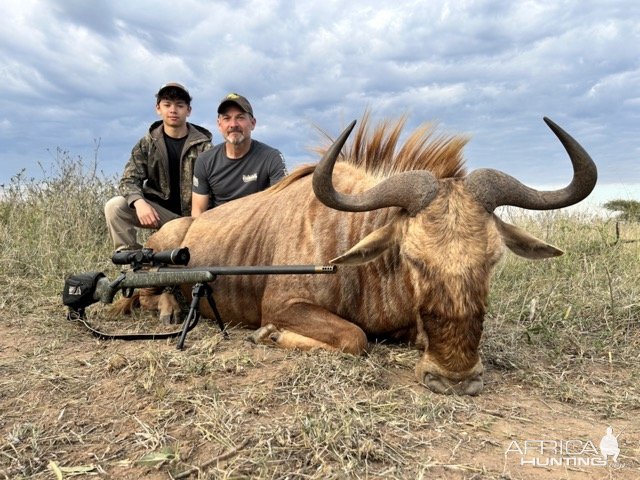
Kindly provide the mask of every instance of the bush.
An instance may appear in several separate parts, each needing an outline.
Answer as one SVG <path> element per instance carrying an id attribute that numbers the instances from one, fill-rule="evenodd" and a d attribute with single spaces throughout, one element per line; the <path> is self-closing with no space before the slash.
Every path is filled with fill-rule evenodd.
<path id="1" fill-rule="evenodd" d="M 58 294 L 65 277 L 71 273 L 96 268 L 102 264 L 108 264 L 111 247 L 103 211 L 105 201 L 116 193 L 116 181 L 97 170 L 96 160 L 87 166 L 81 157 L 71 157 L 68 152 L 58 149 L 52 167 L 48 170 L 40 165 L 43 179 L 27 178 L 25 169 L 11 178 L 10 184 L 0 186 L 0 238 L 2 246 L 0 257 L 1 287 L 10 295 L 35 298 L 34 293 Z"/>

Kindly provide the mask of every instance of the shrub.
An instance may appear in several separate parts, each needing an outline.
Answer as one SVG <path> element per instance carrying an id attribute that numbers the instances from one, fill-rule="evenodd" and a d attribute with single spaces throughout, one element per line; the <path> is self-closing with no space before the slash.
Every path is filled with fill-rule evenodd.
<path id="1" fill-rule="evenodd" d="M 13 176 L 9 184 L 0 186 L 0 238 L 2 246 L 0 254 L 1 287 L 10 294 L 34 297 L 29 293 L 40 292 L 57 294 L 66 276 L 71 273 L 95 268 L 103 264 L 107 264 L 111 247 L 104 217 L 103 208 L 105 201 L 116 193 L 116 182 L 98 170 L 96 161 L 87 165 L 81 157 L 71 157 L 67 151 L 57 149 L 52 167 L 46 169 L 40 165 L 43 179 L 29 178 L 24 170 Z"/>

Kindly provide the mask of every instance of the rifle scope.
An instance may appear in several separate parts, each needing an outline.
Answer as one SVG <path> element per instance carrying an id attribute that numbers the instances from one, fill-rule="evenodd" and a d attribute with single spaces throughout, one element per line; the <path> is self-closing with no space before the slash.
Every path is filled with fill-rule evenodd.
<path id="1" fill-rule="evenodd" d="M 188 247 L 184 247 L 171 250 L 162 251 L 154 253 L 152 249 L 145 249 L 130 251 L 125 251 L 115 252 L 112 257 L 112 262 L 117 265 L 128 265 L 126 264 L 141 265 L 145 264 L 152 265 L 187 265 L 190 259 L 190 255 Z"/>

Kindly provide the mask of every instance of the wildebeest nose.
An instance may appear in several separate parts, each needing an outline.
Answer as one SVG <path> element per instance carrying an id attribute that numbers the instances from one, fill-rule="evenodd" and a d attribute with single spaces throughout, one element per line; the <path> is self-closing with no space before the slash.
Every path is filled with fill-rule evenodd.
<path id="1" fill-rule="evenodd" d="M 423 382 L 425 386 L 435 393 L 444 394 L 473 395 L 477 395 L 483 390 L 483 383 L 482 374 L 478 374 L 472 377 L 456 382 L 436 374 L 430 373 L 426 373 Z"/>

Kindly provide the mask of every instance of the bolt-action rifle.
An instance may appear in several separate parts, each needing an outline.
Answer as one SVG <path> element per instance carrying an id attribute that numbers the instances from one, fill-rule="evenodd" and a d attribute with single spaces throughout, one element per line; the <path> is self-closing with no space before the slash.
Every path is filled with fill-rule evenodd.
<path id="1" fill-rule="evenodd" d="M 167 251 L 155 252 L 150 249 L 116 252 L 112 257 L 112 263 L 119 265 L 130 265 L 130 270 L 121 272 L 115 280 L 111 281 L 101 272 L 89 272 L 73 275 L 66 279 L 62 295 L 63 303 L 69 308 L 67 318 L 71 320 L 80 320 L 97 338 L 134 340 L 168 338 L 180 335 L 177 347 L 182 350 L 187 332 L 195 327 L 200 317 L 199 308 L 200 298 L 206 298 L 214 314 L 217 324 L 226 337 L 227 333 L 215 302 L 211 285 L 219 275 L 262 275 L 285 274 L 327 274 L 336 272 L 336 265 L 289 265 L 186 267 L 191 257 L 187 247 Z M 191 302 L 189 312 L 179 332 L 148 334 L 108 334 L 98 331 L 87 322 L 85 308 L 97 302 L 112 303 L 117 292 L 122 292 L 124 296 L 130 297 L 136 288 L 163 287 L 173 287 L 184 284 L 193 284 Z"/>

